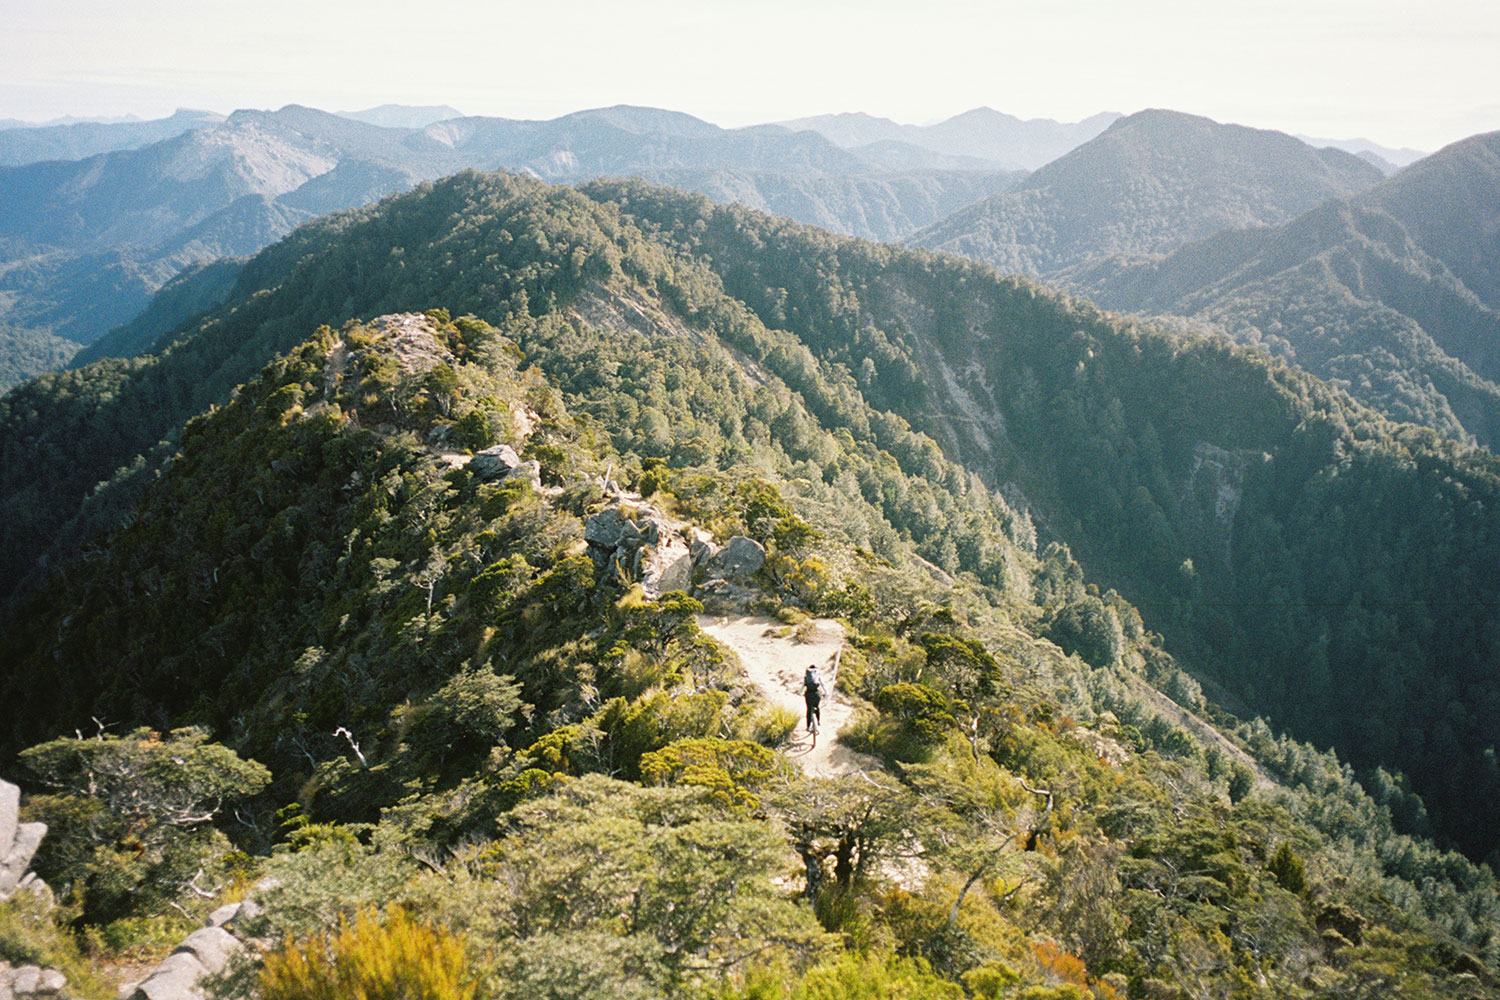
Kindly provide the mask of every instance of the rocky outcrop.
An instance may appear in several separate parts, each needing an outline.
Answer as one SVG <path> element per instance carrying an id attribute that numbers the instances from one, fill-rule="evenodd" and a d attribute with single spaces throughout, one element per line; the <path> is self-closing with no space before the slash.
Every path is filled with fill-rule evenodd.
<path id="1" fill-rule="evenodd" d="M 646 504 L 629 505 L 620 502 L 586 519 L 584 536 L 590 556 L 605 577 L 614 576 L 624 581 L 640 583 L 649 597 L 656 598 L 673 590 L 689 591 L 692 586 L 693 559 L 685 526 L 672 522 L 656 508 Z"/>
<path id="2" fill-rule="evenodd" d="M 261 913 L 260 905 L 249 899 L 221 907 L 210 914 L 204 926 L 190 934 L 144 981 L 120 994 L 128 1000 L 206 1000 L 207 994 L 199 985 L 204 976 L 219 974 L 225 970 L 236 953 L 246 947 L 247 939 L 242 936 L 242 928 Z"/>
<path id="3" fill-rule="evenodd" d="M 709 575 L 730 580 L 747 580 L 763 567 L 766 559 L 766 551 L 761 544 L 745 536 L 733 536 L 723 548 L 711 554 L 704 562 Z"/>
<path id="4" fill-rule="evenodd" d="M 14 967 L 0 960 L 0 1000 L 67 1000 L 71 995 L 67 990 L 66 978 L 60 971 L 31 965 Z"/>
<path id="5" fill-rule="evenodd" d="M 6 900 L 23 888 L 41 888 L 43 884 L 26 871 L 47 830 L 46 825 L 41 823 L 20 823 L 19 818 L 19 787 L 0 780 L 0 900 Z"/>
<path id="6" fill-rule="evenodd" d="M 467 465 L 471 474 L 483 480 L 498 479 L 504 477 L 521 464 L 520 458 L 510 445 L 500 444 L 482 450 L 476 453 Z"/>
<path id="7" fill-rule="evenodd" d="M 27 870 L 47 831 L 45 823 L 20 823 L 20 792 L 18 786 L 0 780 L 0 901 L 8 900 L 22 892 L 34 892 L 43 898 L 45 906 L 51 907 L 51 892 L 45 883 Z M 16 967 L 0 960 L 0 1000 L 67 999 L 66 977 L 58 970 L 31 965 Z"/>

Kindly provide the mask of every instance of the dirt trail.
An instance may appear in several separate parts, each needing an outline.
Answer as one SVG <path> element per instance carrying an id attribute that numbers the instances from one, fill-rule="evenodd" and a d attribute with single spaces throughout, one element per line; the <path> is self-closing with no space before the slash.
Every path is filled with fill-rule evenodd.
<path id="1" fill-rule="evenodd" d="M 808 626 L 790 627 L 772 618 L 757 616 L 699 616 L 698 623 L 701 629 L 737 655 L 748 676 L 768 701 L 795 712 L 800 722 L 790 743 L 783 749 L 810 776 L 828 777 L 882 769 L 877 759 L 855 752 L 837 742 L 837 736 L 853 715 L 853 707 L 835 690 L 833 664 L 844 643 L 844 629 L 836 620 L 812 619 Z M 822 705 L 820 731 L 814 743 L 804 728 L 803 674 L 810 663 L 818 666 L 830 690 Z M 794 635 L 800 630 L 802 640 Z"/>

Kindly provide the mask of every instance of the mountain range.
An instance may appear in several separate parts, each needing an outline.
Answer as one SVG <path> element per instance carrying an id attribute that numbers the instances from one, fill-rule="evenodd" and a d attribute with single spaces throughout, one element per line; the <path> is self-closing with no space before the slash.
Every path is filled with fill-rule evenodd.
<path id="1" fill-rule="evenodd" d="M 1051 278 L 1103 257 L 1160 253 L 1224 230 L 1286 221 L 1331 198 L 1366 189 L 1383 179 L 1378 169 L 1348 153 L 1330 149 L 1319 150 L 1282 133 L 1221 124 L 1203 117 L 1150 109 L 1115 121 L 1103 133 L 1036 171 L 1008 191 L 975 204 L 910 237 L 911 244 L 961 254 L 993 264 L 1004 271 Z"/>
<path id="2" fill-rule="evenodd" d="M 0 411 L 6 580 L 37 579 L 36 558 L 61 566 L 73 546 L 122 515 L 185 419 L 216 403 L 303 330 L 387 311 L 398 301 L 439 302 L 485 317 L 547 311 L 586 291 L 613 251 L 590 242 L 573 256 L 505 242 L 506 226 L 541 232 L 560 211 L 602 211 L 686 262 L 766 326 L 798 337 L 801 346 L 776 363 L 799 393 L 815 369 L 846 373 L 808 403 L 829 420 L 842 393 L 857 391 L 886 417 L 857 423 L 858 435 L 920 467 L 946 454 L 996 486 L 1052 540 L 1069 547 L 1092 575 L 1123 593 L 1228 700 L 1336 747 L 1361 766 L 1401 768 L 1426 801 L 1436 827 L 1480 857 L 1494 848 L 1477 817 L 1496 796 L 1473 791 L 1497 780 L 1474 749 L 1492 738 L 1490 704 L 1500 693 L 1485 668 L 1500 637 L 1468 610 L 1500 590 L 1490 505 L 1500 502 L 1500 474 L 1489 455 L 1386 420 L 1312 378 L 1220 341 L 1147 329 L 975 264 L 856 241 L 641 182 L 594 182 L 579 193 L 483 175 L 464 175 L 375 208 L 321 219 L 255 257 L 236 274 L 226 301 L 160 337 L 154 354 L 45 377 L 12 392 Z M 944 569 L 1003 576 L 1004 563 L 941 531 L 918 550 Z M 695 327 L 717 315 L 691 296 L 664 305 Z M 903 436 L 907 425 L 937 442 L 929 454 Z M 1370 676 L 1372 634 L 1388 668 Z M 1441 601 L 1461 579 L 1465 601 Z M 115 486 L 93 490 L 119 468 Z"/>
<path id="3" fill-rule="evenodd" d="M 1500 132 L 1451 145 L 1365 192 L 1327 202 L 1282 225 L 1218 234 L 1153 259 L 1113 259 L 1077 271 L 1062 279 L 1105 306 L 1129 311 L 1187 316 L 1280 355 L 1349 389 L 1350 393 L 1400 419 L 1412 420 L 1491 445 L 1500 438 L 1500 248 L 1500 218 L 1493 207 L 1500 201 Z"/>
<path id="4" fill-rule="evenodd" d="M 181 109 L 164 119 L 137 121 L 102 122 L 78 122 L 35 126 L 19 123 L 12 127 L 0 128 L 0 166 L 16 166 L 49 160 L 76 160 L 119 150 L 134 149 L 180 135 L 185 132 L 208 127 L 224 122 L 225 116 L 212 112 Z"/>
<path id="5" fill-rule="evenodd" d="M 983 106 L 929 126 L 908 125 L 861 113 L 824 115 L 781 122 L 787 129 L 815 131 L 842 148 L 862 152 L 883 143 L 894 143 L 989 163 L 1004 169 L 1031 171 L 1041 167 L 1100 134 L 1120 116 L 1115 113 L 1102 113 L 1072 124 L 1048 119 L 1023 120 Z"/>
<path id="6" fill-rule="evenodd" d="M 1277 354 L 1333 382 L 1395 419 L 1419 422 L 1452 436 L 1490 445 L 1500 427 L 1500 370 L 1491 354 L 1496 339 L 1493 205 L 1496 196 L 1495 137 L 1481 135 L 1446 148 L 1385 179 L 1373 167 L 1343 151 L 1313 148 L 1281 134 L 1230 126 L 1169 111 L 1135 114 L 1009 189 L 908 238 L 913 244 L 958 253 L 1057 283 L 1112 309 L 1169 317 L 1191 329 L 1219 332 Z"/>
<path id="7" fill-rule="evenodd" d="M 106 958 L 128 953 L 139 920 L 188 934 L 220 903 L 217 886 L 251 883 L 257 935 L 316 969 L 334 953 L 320 936 L 341 917 L 421 900 L 424 966 L 465 954 L 507 1000 L 570 982 L 607 996 L 961 996 L 963 989 L 1046 1000 L 1219 992 L 1493 997 L 1500 952 L 1494 872 L 1430 841 L 1496 857 L 1500 634 L 1500 460 L 1423 428 L 1391 423 L 1328 384 L 1256 351 L 1122 317 L 970 260 L 862 241 L 636 179 L 557 186 L 510 174 L 464 173 L 306 225 L 231 270 L 182 280 L 229 283 L 222 301 L 168 329 L 151 353 L 39 376 L 0 399 L 0 583 L 12 589 L 0 629 L 0 682 L 15 706 L 0 734 L 0 769 L 28 783 L 24 819 L 50 825 L 38 866 Z M 716 635 L 734 621 L 799 677 L 812 638 L 835 631 L 847 771 L 799 773 L 806 747 Z M 167 792 L 210 780 L 214 798 L 174 827 L 151 802 L 126 815 L 87 779 L 96 754 L 118 770 L 143 757 Z M 346 926 L 353 970 L 398 950 Z M 785 963 L 752 983 L 739 958 L 775 948 Z M 729 572 L 730 548 L 760 560 Z"/>
<path id="8" fill-rule="evenodd" d="M 53 357 L 58 338 L 86 345 L 140 313 L 152 292 L 187 265 L 254 252 L 318 214 L 373 202 L 390 193 L 466 168 L 519 170 L 554 181 L 615 174 L 643 176 L 782 211 L 808 221 L 872 238 L 893 239 L 930 223 L 968 202 L 1005 188 L 1018 174 L 981 163 L 982 170 L 955 169 L 956 158 L 914 147 L 884 145 L 866 157 L 837 147 L 816 134 L 766 126 L 729 131 L 680 113 L 629 107 L 598 109 L 544 122 L 447 117 L 418 128 L 394 128 L 290 105 L 276 112 L 244 111 L 191 130 L 177 121 L 178 134 L 138 149 L 122 149 L 81 160 L 43 162 L 0 170 L 0 287 L 6 305 L 0 320 L 14 331 L 13 359 L 28 336 L 44 357 Z M 361 115 L 385 121 L 447 115 L 444 109 L 376 110 Z"/>

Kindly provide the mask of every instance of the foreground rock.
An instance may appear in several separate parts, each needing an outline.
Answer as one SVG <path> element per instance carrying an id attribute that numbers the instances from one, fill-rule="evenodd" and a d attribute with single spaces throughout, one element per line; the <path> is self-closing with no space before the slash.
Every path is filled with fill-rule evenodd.
<path id="1" fill-rule="evenodd" d="M 236 954 L 247 945 L 239 935 L 241 926 L 261 912 L 258 904 L 249 899 L 220 907 L 208 917 L 205 926 L 193 932 L 142 982 L 120 993 L 127 1000 L 206 1000 L 207 992 L 199 985 L 206 976 L 222 973 Z"/>
<path id="2" fill-rule="evenodd" d="M 9 899 L 24 885 L 29 888 L 42 885 L 34 876 L 28 877 L 27 869 L 48 829 L 44 823 L 19 823 L 19 787 L 0 780 L 0 902 Z"/>

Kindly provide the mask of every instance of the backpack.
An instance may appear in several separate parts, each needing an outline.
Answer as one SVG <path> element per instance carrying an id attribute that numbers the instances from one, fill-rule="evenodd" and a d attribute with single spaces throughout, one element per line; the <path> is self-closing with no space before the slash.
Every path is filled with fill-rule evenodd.
<path id="1" fill-rule="evenodd" d="M 809 667 L 805 673 L 804 678 L 804 689 L 807 693 L 814 694 L 820 697 L 822 692 L 822 683 L 821 679 L 813 667 Z"/>

